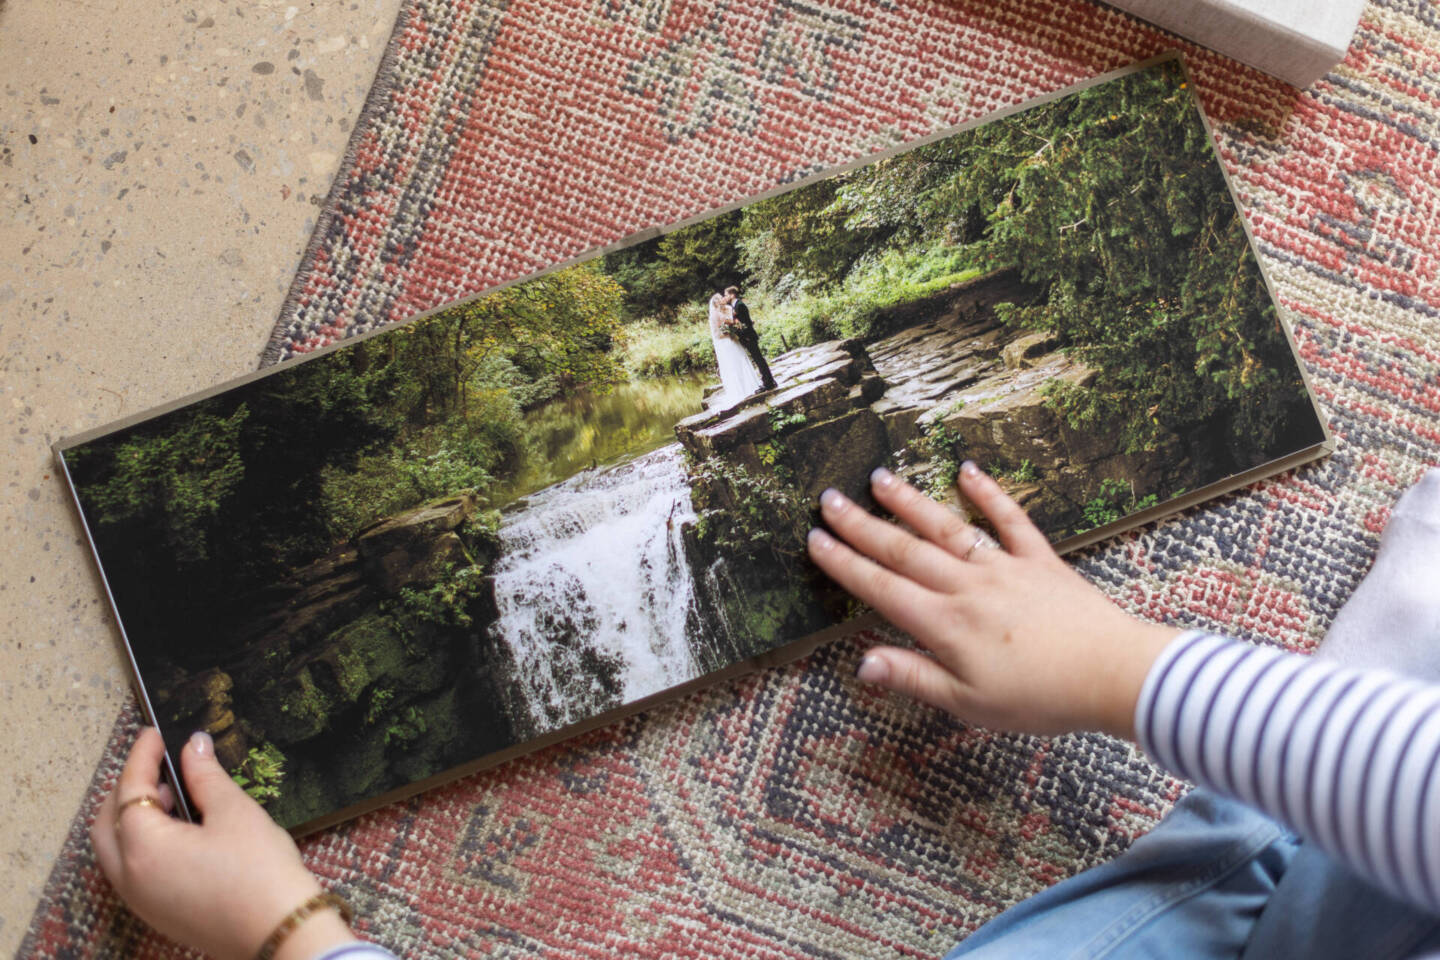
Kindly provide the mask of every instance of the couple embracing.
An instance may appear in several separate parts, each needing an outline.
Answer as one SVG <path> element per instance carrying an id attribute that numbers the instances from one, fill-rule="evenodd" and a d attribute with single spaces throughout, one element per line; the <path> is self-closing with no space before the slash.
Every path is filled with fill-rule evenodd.
<path id="1" fill-rule="evenodd" d="M 709 302 L 709 325 L 726 404 L 735 403 L 761 390 L 775 389 L 776 384 L 761 350 L 748 307 L 741 298 L 739 287 L 731 286 L 712 296 Z"/>

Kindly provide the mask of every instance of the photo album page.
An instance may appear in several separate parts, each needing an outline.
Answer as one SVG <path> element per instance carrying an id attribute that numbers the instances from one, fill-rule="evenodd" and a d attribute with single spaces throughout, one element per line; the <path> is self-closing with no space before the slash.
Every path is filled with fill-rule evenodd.
<path id="1" fill-rule="evenodd" d="M 599 252 L 56 445 L 109 594 L 147 718 L 160 728 L 172 760 L 193 730 L 210 731 L 220 761 L 281 825 L 302 833 L 540 747 L 698 685 L 801 654 L 865 612 L 810 564 L 805 546 L 822 490 L 833 486 L 870 507 L 868 474 L 882 464 L 959 511 L 958 464 L 973 458 L 1003 485 L 1063 553 L 1324 455 L 1331 445 L 1179 59 L 1167 56 Z"/>

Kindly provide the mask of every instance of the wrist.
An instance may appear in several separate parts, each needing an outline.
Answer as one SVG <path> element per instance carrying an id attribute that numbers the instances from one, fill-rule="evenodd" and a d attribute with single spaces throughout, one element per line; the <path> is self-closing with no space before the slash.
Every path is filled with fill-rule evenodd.
<path id="1" fill-rule="evenodd" d="M 274 955 L 273 960 L 310 960 L 337 946 L 352 942 L 358 939 L 336 910 L 327 908 L 310 916 L 286 938 Z"/>
<path id="2" fill-rule="evenodd" d="M 262 948 L 283 925 L 291 926 L 275 946 L 270 960 L 309 960 L 334 947 L 357 939 L 337 908 L 329 903 L 319 903 L 295 923 L 293 914 L 325 891 L 319 883 L 308 871 L 301 877 L 293 878 L 295 882 L 279 882 L 260 909 L 256 910 L 236 954 L 236 960 L 255 960 Z"/>
<path id="3" fill-rule="evenodd" d="M 1136 738 L 1135 713 L 1142 689 L 1152 666 L 1166 647 L 1183 632 L 1177 628 L 1131 620 L 1131 627 L 1125 631 L 1116 646 L 1117 654 L 1113 660 L 1103 695 L 1095 706 L 1098 722 L 1095 726 L 1103 732 L 1134 742 Z"/>

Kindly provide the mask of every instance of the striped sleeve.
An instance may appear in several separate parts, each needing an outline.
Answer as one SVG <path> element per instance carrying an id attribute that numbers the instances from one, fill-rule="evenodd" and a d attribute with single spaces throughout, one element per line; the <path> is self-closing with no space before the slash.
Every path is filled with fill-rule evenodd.
<path id="1" fill-rule="evenodd" d="M 1164 650 L 1147 675 L 1136 709 L 1136 734 L 1143 749 L 1165 767 L 1188 779 L 1241 800 L 1288 824 L 1300 835 L 1400 897 L 1431 911 L 1440 911 L 1440 686 L 1410 680 L 1385 671 L 1356 669 L 1197 632 L 1182 634 Z"/>
<path id="2" fill-rule="evenodd" d="M 399 960 L 391 952 L 371 943 L 356 941 L 330 949 L 312 960 Z"/>

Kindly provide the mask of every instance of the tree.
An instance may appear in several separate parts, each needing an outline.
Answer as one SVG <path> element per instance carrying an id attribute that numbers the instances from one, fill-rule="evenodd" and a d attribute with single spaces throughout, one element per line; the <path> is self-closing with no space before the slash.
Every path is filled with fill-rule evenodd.
<path id="1" fill-rule="evenodd" d="M 1172 61 L 1056 100 L 919 151 L 951 166 L 953 174 L 933 182 L 923 204 L 977 209 L 989 223 L 978 251 L 990 264 L 1016 266 L 1049 291 L 1040 302 L 1006 311 L 1007 320 L 1024 327 L 1055 331 L 1070 344 L 1073 353 L 1100 371 L 1094 387 L 1055 389 L 1052 399 L 1076 425 L 1120 430 L 1129 450 L 1145 448 L 1166 432 L 1184 433 L 1220 418 L 1224 453 L 1240 467 L 1253 465 L 1282 433 L 1307 420 L 1308 405 L 1283 332 L 1206 133 L 1195 110 L 1178 63 Z"/>
<path id="2" fill-rule="evenodd" d="M 327 552 L 376 503 L 398 510 L 494 478 L 523 445 L 519 402 L 583 385 L 602 389 L 622 378 L 622 368 L 608 353 L 619 328 L 621 289 L 591 263 L 548 274 L 349 346 L 280 368 L 270 375 L 67 451 L 66 456 L 93 534 L 106 558 L 109 583 L 127 622 L 183 650 L 189 624 Z"/>
<path id="3" fill-rule="evenodd" d="M 739 238 L 743 250 L 742 264 L 757 284 L 775 290 L 791 285 L 801 287 L 824 287 L 841 281 L 862 256 L 875 251 L 896 229 L 893 224 L 852 219 L 852 210 L 843 193 L 851 175 L 841 174 L 745 207 Z"/>
<path id="4" fill-rule="evenodd" d="M 416 333 L 432 341 L 443 337 L 454 394 L 463 400 L 465 387 L 492 359 L 503 358 L 534 378 L 549 378 L 558 390 L 586 386 L 602 390 L 625 379 L 623 366 L 610 350 L 621 331 L 624 289 L 601 269 L 599 262 L 592 261 L 516 284 L 450 309 L 415 326 L 424 328 Z"/>
<path id="5" fill-rule="evenodd" d="M 602 269 L 624 288 L 626 312 L 631 320 L 657 316 L 668 321 L 682 304 L 707 300 L 712 294 L 744 279 L 739 252 L 740 211 L 731 211 L 673 231 L 655 239 L 606 255 Z"/>

